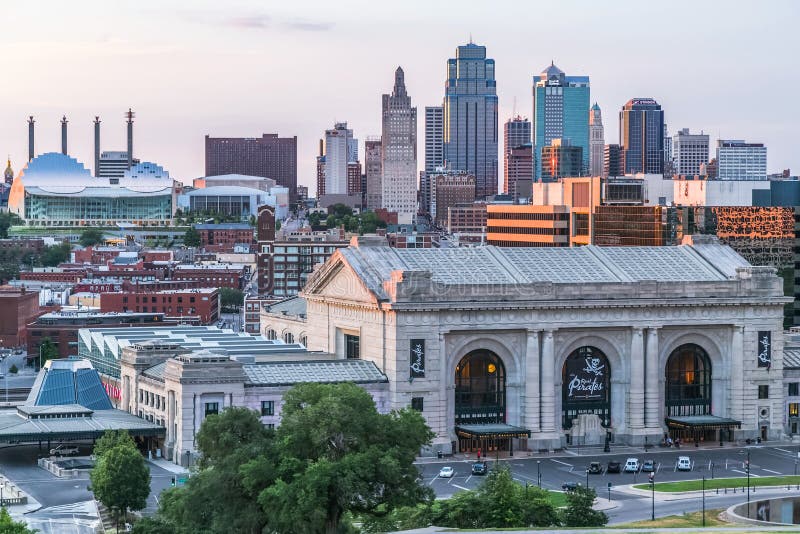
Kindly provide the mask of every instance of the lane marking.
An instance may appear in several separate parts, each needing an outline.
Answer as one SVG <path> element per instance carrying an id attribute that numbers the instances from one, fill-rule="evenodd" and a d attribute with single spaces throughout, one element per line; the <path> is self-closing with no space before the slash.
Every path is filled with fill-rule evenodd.
<path id="1" fill-rule="evenodd" d="M 777 448 L 774 449 L 785 453 L 792 454 L 792 451 L 787 450 L 780 448 L 775 447 Z"/>
<path id="2" fill-rule="evenodd" d="M 782 474 L 779 472 L 764 468 L 763 469 L 764 471 L 775 474 L 780 475 Z"/>
<path id="3" fill-rule="evenodd" d="M 556 463 L 570 467 L 573 467 L 573 465 L 568 463 L 553 459 L 551 459 L 551 461 Z"/>
<path id="4" fill-rule="evenodd" d="M 471 491 L 471 490 L 465 487 L 459 485 L 453 484 L 454 487 L 467 491 Z"/>
<path id="5" fill-rule="evenodd" d="M 736 469 L 731 468 L 730 470 L 734 472 L 735 472 L 746 475 L 747 473 L 743 471 Z"/>

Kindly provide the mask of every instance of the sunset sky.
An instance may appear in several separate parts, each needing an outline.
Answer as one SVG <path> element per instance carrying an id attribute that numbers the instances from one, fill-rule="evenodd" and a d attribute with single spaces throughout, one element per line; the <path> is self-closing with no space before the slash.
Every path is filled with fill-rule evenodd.
<path id="1" fill-rule="evenodd" d="M 591 76 L 591 98 L 602 106 L 606 143 L 618 141 L 618 109 L 631 97 L 654 97 L 663 107 L 670 134 L 685 127 L 723 137 L 766 143 L 769 173 L 788 168 L 800 175 L 798 141 L 800 72 L 797 56 L 800 1 L 684 1 L 660 2 L 606 1 L 419 1 L 387 2 L 261 1 L 3 1 L 2 64 L 5 76 L 0 111 L 0 155 L 10 154 L 15 172 L 22 167 L 27 156 L 27 115 L 36 116 L 37 153 L 60 150 L 59 118 L 65 113 L 70 122 L 70 155 L 92 166 L 92 117 L 99 115 L 102 121 L 102 150 L 125 149 L 124 111 L 130 106 L 136 113 L 134 156 L 163 165 L 174 178 L 187 183 L 204 172 L 203 135 L 254 137 L 266 132 L 298 137 L 298 182 L 313 187 L 318 138 L 336 121 L 346 121 L 361 141 L 367 136 L 380 134 L 380 94 L 391 91 L 395 67 L 402 65 L 411 102 L 419 108 L 419 165 L 424 164 L 424 106 L 441 104 L 446 60 L 471 36 L 496 62 L 501 124 L 514 113 L 531 116 L 531 77 L 552 61 L 568 74 Z"/>

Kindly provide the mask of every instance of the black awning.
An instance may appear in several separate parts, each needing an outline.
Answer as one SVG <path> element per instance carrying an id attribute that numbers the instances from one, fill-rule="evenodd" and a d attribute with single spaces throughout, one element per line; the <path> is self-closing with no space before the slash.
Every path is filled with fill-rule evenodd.
<path id="1" fill-rule="evenodd" d="M 487 424 L 465 425 L 455 426 L 456 433 L 459 437 L 479 439 L 482 438 L 510 438 L 514 437 L 521 438 L 526 438 L 530 437 L 530 431 L 521 427 L 498 423 L 496 424 Z"/>
<path id="2" fill-rule="evenodd" d="M 722 429 L 741 428 L 741 422 L 733 419 L 720 417 L 711 415 L 704 415 L 702 416 L 678 416 L 665 418 L 665 423 L 669 428 L 695 430 L 715 430 Z"/>

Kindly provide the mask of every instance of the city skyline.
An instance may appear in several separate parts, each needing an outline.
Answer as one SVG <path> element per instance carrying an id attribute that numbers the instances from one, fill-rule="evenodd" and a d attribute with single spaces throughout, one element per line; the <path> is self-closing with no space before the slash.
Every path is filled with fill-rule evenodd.
<path id="1" fill-rule="evenodd" d="M 285 8 L 265 7 L 253 2 L 237 2 L 224 11 L 201 1 L 189 9 L 168 1 L 163 8 L 130 5 L 105 13 L 99 1 L 67 6 L 47 2 L 35 5 L 13 4 L 10 13 L 11 26 L 2 38 L 7 52 L 6 69 L 11 75 L 0 111 L 0 150 L 10 155 L 15 173 L 25 164 L 27 151 L 26 116 L 36 117 L 36 153 L 60 151 L 59 121 L 64 114 L 70 122 L 69 153 L 91 168 L 93 160 L 92 121 L 97 114 L 103 122 L 103 150 L 125 150 L 124 112 L 129 106 L 137 112 L 135 157 L 162 165 L 173 177 L 187 184 L 204 173 L 203 139 L 206 134 L 216 137 L 256 137 L 266 132 L 298 137 L 298 184 L 315 187 L 315 159 L 320 133 L 337 121 L 346 121 L 359 140 L 380 133 L 382 80 L 389 79 L 399 64 L 406 72 L 408 90 L 419 107 L 440 105 L 446 76 L 444 65 L 455 49 L 470 40 L 487 47 L 487 55 L 495 60 L 500 123 L 518 113 L 531 119 L 530 78 L 553 60 L 567 72 L 586 74 L 592 78 L 591 100 L 612 113 L 631 98 L 652 96 L 662 105 L 671 133 L 683 128 L 710 133 L 712 139 L 745 139 L 769 146 L 768 173 L 790 168 L 797 174 L 800 163 L 793 150 L 793 128 L 799 113 L 790 104 L 800 76 L 786 65 L 792 26 L 799 8 L 789 2 L 776 3 L 769 13 L 749 13 L 730 4 L 723 14 L 713 5 L 692 5 L 693 17 L 685 18 L 681 2 L 666 10 L 621 1 L 601 11 L 585 1 L 521 8 L 515 17 L 506 16 L 511 3 L 487 14 L 477 3 L 465 2 L 447 24 L 434 26 L 438 14 L 451 12 L 444 6 L 426 6 L 424 17 L 411 8 L 401 16 L 385 14 L 379 6 L 361 7 L 356 21 L 321 3 Z M 359 68 L 355 70 L 315 64 L 322 50 L 337 49 Z M 725 24 L 715 25 L 715 39 L 703 43 L 703 54 L 696 54 L 697 43 L 680 38 L 708 31 L 708 19 L 725 16 Z M 552 16 L 522 50 L 515 35 L 539 16 Z M 653 58 L 631 45 L 643 39 L 669 43 L 670 53 Z M 745 106 L 740 102 L 761 101 L 760 85 L 747 80 L 773 80 L 770 106 Z M 664 23 L 640 30 L 629 22 L 656 15 Z M 412 30 L 426 38 L 411 43 L 389 37 Z M 606 143 L 618 138 L 616 121 L 606 121 Z M 568 43 L 553 40 L 567 30 L 574 33 Z M 318 80 L 331 80 L 344 90 L 332 91 Z M 417 129 L 418 150 L 424 150 L 424 133 Z M 36 20 L 36 32 L 29 31 L 22 22 Z M 372 39 L 381 39 L 382 47 L 363 46 Z M 745 29 L 753 41 L 739 39 Z"/>

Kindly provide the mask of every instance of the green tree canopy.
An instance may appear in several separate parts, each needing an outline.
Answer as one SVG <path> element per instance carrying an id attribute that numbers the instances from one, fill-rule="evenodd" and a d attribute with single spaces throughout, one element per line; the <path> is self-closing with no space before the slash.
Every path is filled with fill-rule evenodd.
<path id="1" fill-rule="evenodd" d="M 0 238 L 4 239 L 8 237 L 8 229 L 12 226 L 20 225 L 24 222 L 15 213 L 9 212 L 2 212 L 0 215 Z"/>
<path id="2" fill-rule="evenodd" d="M 176 529 L 171 524 L 158 517 L 143 517 L 134 523 L 132 533 L 135 534 L 176 534 Z"/>
<path id="3" fill-rule="evenodd" d="M 58 348 L 55 344 L 50 337 L 43 338 L 39 347 L 39 360 L 40 366 L 43 366 L 45 362 L 49 360 L 59 358 L 59 353 Z"/>
<path id="4" fill-rule="evenodd" d="M 191 227 L 184 233 L 184 245 L 188 247 L 199 247 L 201 243 L 201 237 L 199 231 L 194 228 L 195 227 Z"/>
<path id="5" fill-rule="evenodd" d="M 61 263 L 68 261 L 70 258 L 71 246 L 67 241 L 59 244 L 45 247 L 40 256 L 40 261 L 43 266 L 56 266 Z"/>
<path id="6" fill-rule="evenodd" d="M 0 511 L 0 534 L 33 534 L 38 531 L 29 529 L 24 521 L 16 522 L 12 518 L 4 506 Z"/>
<path id="7" fill-rule="evenodd" d="M 135 448 L 137 448 L 133 439 L 125 430 L 107 430 L 95 443 L 93 450 L 94 454 L 98 457 L 102 456 L 108 451 L 117 446 L 129 446 Z"/>
<path id="8" fill-rule="evenodd" d="M 574 490 L 566 493 L 567 504 L 566 508 L 562 511 L 562 521 L 565 527 L 594 527 L 605 526 L 608 521 L 608 517 L 604 512 L 600 511 L 594 510 L 592 506 L 596 497 L 595 489 L 579 486 Z"/>
<path id="9" fill-rule="evenodd" d="M 238 308 L 242 306 L 244 301 L 244 293 L 238 289 L 226 287 L 219 288 L 220 305 L 224 308 Z"/>
<path id="10" fill-rule="evenodd" d="M 86 228 L 81 234 L 79 240 L 80 244 L 85 247 L 93 246 L 104 242 L 104 235 L 102 231 L 98 229 L 94 228 Z"/>
<path id="11" fill-rule="evenodd" d="M 146 508 L 146 500 L 150 493 L 150 473 L 143 457 L 136 448 L 132 441 L 126 441 L 118 436 L 108 439 L 104 446 L 116 441 L 114 445 L 103 450 L 90 474 L 91 488 L 96 498 L 115 514 L 118 523 L 120 515 L 126 515 L 128 510 L 140 510 Z"/>

